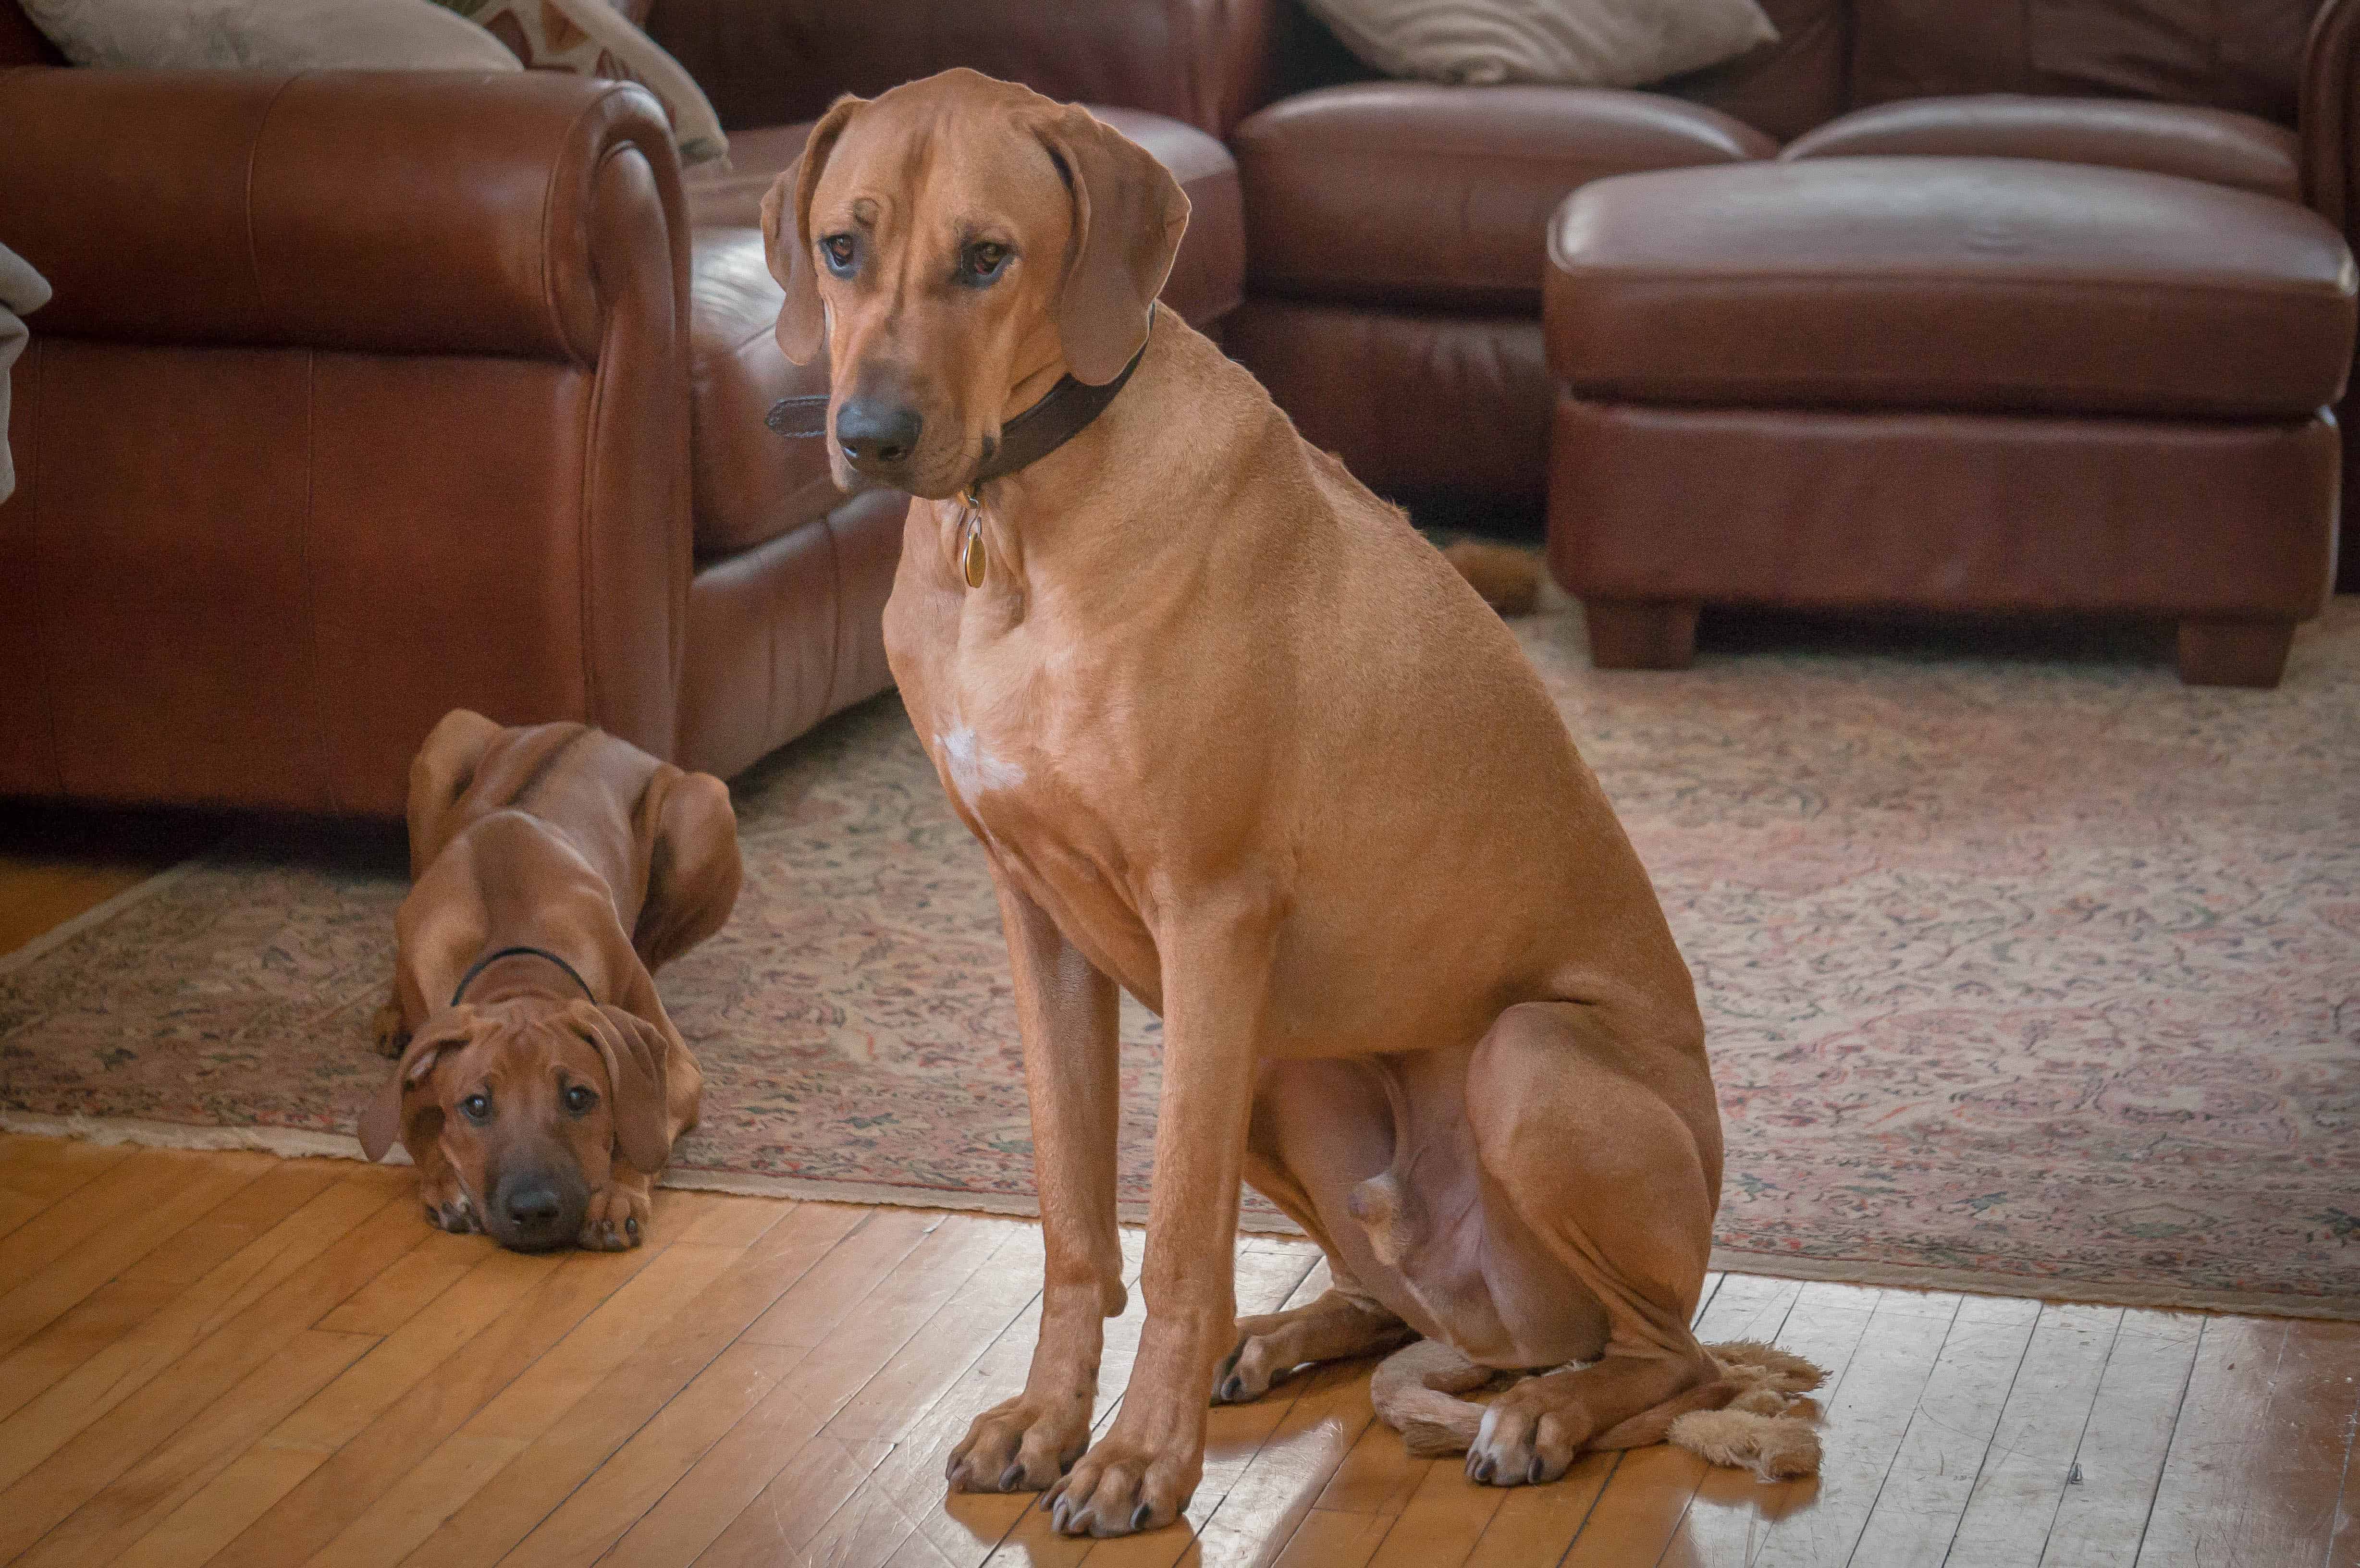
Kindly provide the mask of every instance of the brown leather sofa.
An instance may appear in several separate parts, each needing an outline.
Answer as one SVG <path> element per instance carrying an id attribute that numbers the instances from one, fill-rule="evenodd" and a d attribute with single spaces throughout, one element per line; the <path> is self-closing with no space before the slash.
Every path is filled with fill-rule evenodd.
<path id="1" fill-rule="evenodd" d="M 1606 175 L 1790 157 L 1944 152 L 2154 169 L 2304 202 L 2348 234 L 2359 232 L 2360 3 L 2351 0 L 2050 0 L 2028 6 L 1973 0 L 1764 0 L 1782 39 L 1754 56 L 1640 93 L 1535 87 L 1470 89 L 1375 80 L 1307 25 L 1273 24 L 1273 101 L 1230 136 L 1245 191 L 1249 298 L 1228 322 L 1226 343 L 1269 385 L 1311 441 L 1337 451 L 1371 484 L 1399 495 L 1471 491 L 1512 513 L 1536 509 L 1544 495 L 1554 389 L 1543 345 L 1541 302 L 1549 217 L 1570 191 Z M 2360 537 L 2344 524 L 2344 586 L 2360 589 Z M 2360 479 L 2353 413 L 2343 419 L 2346 472 Z"/>
<path id="2" fill-rule="evenodd" d="M 1026 75 L 1063 96 L 1182 113 L 1104 112 L 1171 163 L 1197 204 L 1165 301 L 1210 330 L 1241 293 L 1240 219 L 1218 100 L 1236 35 L 1210 26 L 1219 0 L 1170 0 L 1095 31 L 1013 0 L 942 9 L 988 31 L 992 49 L 969 51 L 956 28 L 901 38 L 881 11 L 866 35 L 816 6 L 680 0 L 651 18 L 714 85 L 738 135 L 735 173 L 683 180 L 660 110 L 642 90 L 546 74 L 137 72 L 66 70 L 11 0 L 0 0 L 0 234 L 55 287 L 16 370 L 9 430 L 20 486 L 0 510 L 0 795 L 396 813 L 412 749 L 442 712 L 462 703 L 513 722 L 585 718 L 684 764 L 729 776 L 828 714 L 888 685 L 879 620 L 900 547 L 901 495 L 836 492 L 817 442 L 772 436 L 761 419 L 776 397 L 825 391 L 824 371 L 789 367 L 770 335 L 780 297 L 750 224 L 760 191 L 801 146 L 799 125 L 832 96 L 965 62 Z M 869 58 L 812 47 L 812 38 L 864 38 Z"/>

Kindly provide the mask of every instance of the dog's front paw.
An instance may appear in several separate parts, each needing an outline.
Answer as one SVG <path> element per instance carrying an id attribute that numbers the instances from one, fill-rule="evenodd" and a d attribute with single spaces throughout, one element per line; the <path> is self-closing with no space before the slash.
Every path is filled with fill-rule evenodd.
<path id="1" fill-rule="evenodd" d="M 456 1234 L 471 1234 L 482 1231 L 484 1227 L 471 1200 L 463 1190 L 455 1190 L 446 1196 L 425 1198 L 423 1202 L 425 1215 L 430 1223 L 445 1231 Z"/>
<path id="2" fill-rule="evenodd" d="M 626 1182 L 613 1181 L 591 1197 L 576 1245 L 583 1249 L 618 1252 L 639 1247 L 644 1236 L 651 1210 L 647 1192 Z"/>
<path id="3" fill-rule="evenodd" d="M 1185 1441 L 1156 1444 L 1126 1440 L 1119 1431 L 1112 1431 L 1087 1452 L 1042 1502 L 1051 1511 L 1053 1527 L 1062 1534 L 1111 1537 L 1160 1528 L 1175 1521 L 1187 1506 L 1202 1473 L 1202 1443 Z"/>
<path id="4" fill-rule="evenodd" d="M 1087 1446 L 1091 1411 L 1087 1399 L 1068 1399 L 1056 1409 L 1021 1394 L 977 1416 L 967 1433 L 949 1457 L 945 1478 L 954 1491 L 986 1492 L 1041 1491 L 1052 1485 L 1073 1465 Z"/>

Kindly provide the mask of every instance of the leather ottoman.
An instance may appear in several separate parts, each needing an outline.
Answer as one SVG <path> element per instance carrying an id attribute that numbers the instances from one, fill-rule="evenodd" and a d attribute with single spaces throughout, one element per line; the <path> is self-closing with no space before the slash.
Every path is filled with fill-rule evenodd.
<path id="1" fill-rule="evenodd" d="M 2180 675 L 2193 684 L 2275 685 L 2297 624 L 2319 612 L 2333 579 L 2340 453 L 2330 406 L 2341 396 L 2355 338 L 2354 261 L 2334 227 L 2290 201 L 2158 173 L 2016 159 L 1878 157 L 1681 169 L 1614 178 L 1579 190 L 1553 220 L 1545 299 L 1546 353 L 1559 389 L 1552 432 L 1549 558 L 1557 579 L 1586 604 L 1593 659 L 1602 668 L 1685 668 L 1699 604 L 2139 614 L 2177 622 Z"/>

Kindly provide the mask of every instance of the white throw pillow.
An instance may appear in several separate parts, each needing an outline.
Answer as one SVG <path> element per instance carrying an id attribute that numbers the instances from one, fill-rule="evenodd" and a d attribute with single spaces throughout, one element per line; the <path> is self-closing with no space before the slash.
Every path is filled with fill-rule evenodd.
<path id="1" fill-rule="evenodd" d="M 370 69 L 516 71 L 522 67 L 495 38 L 430 0 L 22 0 L 29 19 L 76 65 L 120 68 L 176 69 L 196 68 L 267 70 Z"/>
<path id="2" fill-rule="evenodd" d="M 621 7 L 624 0 L 439 0 L 486 29 L 530 69 L 567 71 L 588 77 L 634 81 L 647 87 L 661 102 L 671 122 L 682 163 L 688 166 L 726 157 L 728 143 L 711 103 L 687 70 L 637 26 Z"/>
<path id="3" fill-rule="evenodd" d="M 1363 62 L 1387 74 L 1467 84 L 1532 82 L 1599 87 L 1635 87 L 1721 62 L 1776 38 L 1776 31 L 1754 0 L 1305 0 L 1306 4 Z"/>

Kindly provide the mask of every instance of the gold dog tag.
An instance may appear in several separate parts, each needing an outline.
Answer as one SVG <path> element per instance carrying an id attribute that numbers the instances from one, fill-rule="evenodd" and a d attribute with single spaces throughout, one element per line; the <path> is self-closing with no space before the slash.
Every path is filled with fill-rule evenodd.
<path id="1" fill-rule="evenodd" d="M 966 525 L 961 550 L 961 568 L 966 583 L 970 590 L 980 588 L 986 578 L 986 557 L 980 530 L 981 512 L 979 496 L 971 489 L 967 495 Z"/>

